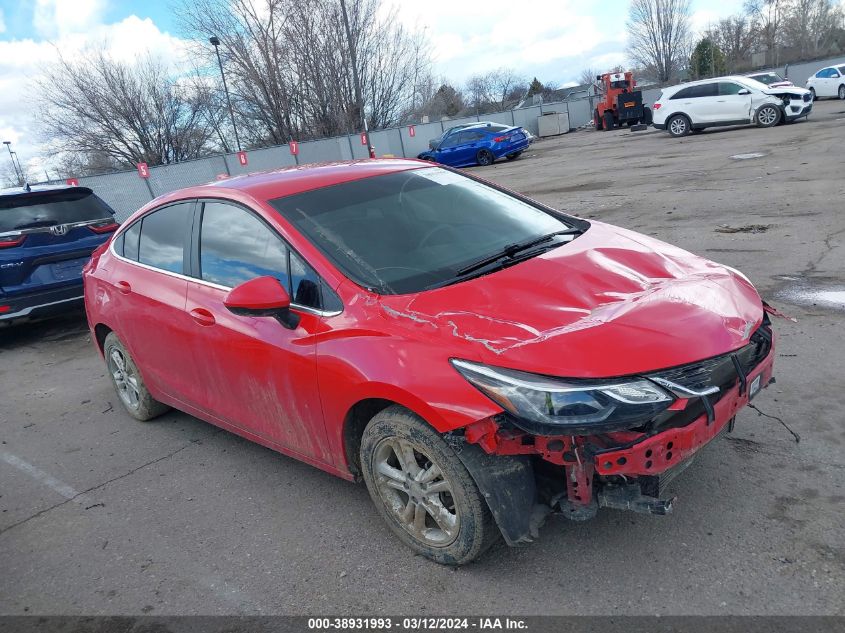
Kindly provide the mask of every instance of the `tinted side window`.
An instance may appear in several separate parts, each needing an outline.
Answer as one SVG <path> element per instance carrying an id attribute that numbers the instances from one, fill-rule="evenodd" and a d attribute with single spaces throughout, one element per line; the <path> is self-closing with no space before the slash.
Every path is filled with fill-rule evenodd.
<path id="1" fill-rule="evenodd" d="M 845 66 L 839 66 L 837 68 L 840 74 L 841 74 L 845 75 Z"/>
<path id="2" fill-rule="evenodd" d="M 709 84 L 704 84 L 693 87 L 693 97 L 698 98 L 717 96 L 718 94 L 718 87 L 717 83 L 707 83 Z"/>
<path id="3" fill-rule="evenodd" d="M 201 279 L 227 287 L 234 287 L 246 281 L 261 276 L 277 277 L 284 287 L 289 288 L 287 269 L 287 248 L 278 235 L 254 215 L 239 207 L 217 202 L 207 202 L 204 206 L 201 225 L 199 254 Z"/>
<path id="4" fill-rule="evenodd" d="M 441 145 L 442 148 L 448 148 L 457 146 L 460 142 L 459 138 L 461 133 L 455 132 L 450 135 L 445 139 Z"/>
<path id="5" fill-rule="evenodd" d="M 140 237 L 138 249 L 138 262 L 160 269 L 181 274 L 183 273 L 184 246 L 188 223 L 193 202 L 172 205 L 145 215 L 140 222 Z"/>
<path id="6" fill-rule="evenodd" d="M 688 87 L 679 91 L 672 96 L 669 100 L 682 99 L 688 99 L 693 97 L 694 87 Z"/>
<path id="7" fill-rule="evenodd" d="M 123 248 L 122 252 L 123 256 L 134 261 L 138 261 L 138 250 L 141 225 L 141 221 L 137 221 L 124 232 Z"/>
<path id="8" fill-rule="evenodd" d="M 724 96 L 737 95 L 743 87 L 738 84 L 731 82 L 719 82 L 718 87 L 718 91 L 720 96 Z"/>
<path id="9" fill-rule="evenodd" d="M 320 281 L 315 271 L 295 253 L 290 251 L 290 273 L 291 287 L 290 292 L 291 302 L 303 306 L 320 309 L 322 305 L 320 289 Z"/>
<path id="10" fill-rule="evenodd" d="M 479 130 L 473 130 L 465 133 L 465 137 L 464 142 L 475 142 L 486 138 L 487 134 L 483 131 Z"/>

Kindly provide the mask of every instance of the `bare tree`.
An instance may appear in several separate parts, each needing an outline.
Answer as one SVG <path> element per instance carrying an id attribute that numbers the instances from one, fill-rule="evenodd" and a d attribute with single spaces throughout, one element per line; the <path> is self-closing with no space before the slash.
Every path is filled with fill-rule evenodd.
<path id="1" fill-rule="evenodd" d="M 652 73 L 655 79 L 661 82 L 665 82 L 676 76 L 688 57 L 691 47 L 691 17 L 690 0 L 632 0 L 627 24 L 628 32 L 628 53 L 632 60 Z"/>
<path id="2" fill-rule="evenodd" d="M 179 19 L 184 31 L 196 41 L 195 54 L 205 57 L 210 66 L 216 64 L 213 50 L 206 44 L 209 34 L 217 35 L 222 43 L 220 50 L 232 94 L 239 126 L 250 143 L 282 143 L 294 138 L 309 138 L 349 132 L 359 129 L 362 118 L 355 99 L 350 61 L 339 0 L 192 0 L 179 10 Z M 347 3 L 368 125 L 377 128 L 397 123 L 414 105 L 420 83 L 430 72 L 429 48 L 422 33 L 409 33 L 396 17 L 395 9 L 384 10 L 380 0 L 352 0 Z"/>
<path id="3" fill-rule="evenodd" d="M 746 0 L 744 8 L 749 17 L 756 32 L 756 37 L 759 43 L 768 51 L 772 52 L 772 61 L 773 65 L 778 65 L 778 49 L 781 44 L 782 35 L 781 27 L 786 0 Z"/>
<path id="4" fill-rule="evenodd" d="M 594 84 L 599 73 L 592 68 L 593 67 L 589 67 L 582 70 L 579 75 L 577 80 L 579 85 Z"/>
<path id="5" fill-rule="evenodd" d="M 755 34 L 751 27 L 749 18 L 741 13 L 721 20 L 710 28 L 705 34 L 724 54 L 728 71 L 735 71 L 752 52 L 755 42 Z"/>
<path id="6" fill-rule="evenodd" d="M 101 49 L 88 51 L 73 62 L 61 56 L 58 62 L 46 70 L 38 85 L 41 126 L 47 140 L 53 141 L 57 150 L 92 155 L 100 154 L 125 167 L 143 161 L 151 165 L 167 164 L 204 155 L 211 149 L 211 132 L 205 123 L 204 114 L 209 105 L 196 94 L 173 78 L 164 64 L 150 57 L 143 58 L 130 65 L 114 61 Z"/>
<path id="7" fill-rule="evenodd" d="M 800 55 L 804 57 L 827 53 L 837 32 L 843 26 L 843 10 L 841 5 L 836 4 L 830 0 L 793 0 L 784 9 L 784 14 L 782 19 L 784 37 L 788 44 L 797 49 Z"/>

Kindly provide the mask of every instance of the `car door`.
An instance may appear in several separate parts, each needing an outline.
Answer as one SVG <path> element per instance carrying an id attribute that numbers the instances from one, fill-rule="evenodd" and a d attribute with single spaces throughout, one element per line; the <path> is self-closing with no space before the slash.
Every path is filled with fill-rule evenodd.
<path id="1" fill-rule="evenodd" d="M 446 165 L 453 166 L 457 166 L 461 164 L 461 145 L 463 141 L 463 132 L 458 131 L 452 133 L 447 136 L 440 145 L 436 153 L 437 162 Z"/>
<path id="2" fill-rule="evenodd" d="M 715 82 L 704 83 L 692 87 L 691 104 L 692 120 L 693 124 L 700 123 L 710 123 L 719 122 L 718 111 L 718 84 Z"/>
<path id="3" fill-rule="evenodd" d="M 186 268 L 195 201 L 185 201 L 165 206 L 144 215 L 118 236 L 112 248 L 119 260 L 110 276 L 114 291 L 111 300 L 118 303 L 118 335 L 129 350 L 147 384 L 156 389 L 182 402 L 191 403 L 195 380 L 193 369 L 194 365 L 189 339 L 194 327 L 185 310 L 187 287 Z"/>
<path id="4" fill-rule="evenodd" d="M 817 96 L 822 97 L 828 97 L 835 96 L 837 86 L 836 82 L 839 77 L 839 72 L 832 68 L 825 68 L 817 72 L 815 76 L 815 81 L 813 85 Z"/>
<path id="5" fill-rule="evenodd" d="M 215 418 L 304 455 L 330 462 L 316 378 L 316 336 L 321 329 L 320 282 L 313 270 L 291 251 L 279 235 L 252 210 L 225 201 L 204 201 L 193 233 L 197 247 L 192 264 L 195 280 L 188 283 L 186 312 L 193 318 L 191 341 L 205 411 Z M 224 300 L 230 289 L 248 280 L 265 275 L 276 277 L 290 292 L 293 310 L 301 317 L 295 329 L 288 329 L 272 317 L 237 316 L 224 307 Z M 294 261 L 295 286 L 291 284 L 290 259 Z"/>
<path id="6" fill-rule="evenodd" d="M 751 103 L 752 97 L 748 88 L 738 83 L 730 81 L 722 81 L 717 83 L 718 91 L 718 95 L 713 107 L 714 120 L 720 122 L 749 121 L 750 117 Z M 744 91 L 746 94 L 739 94 Z"/>

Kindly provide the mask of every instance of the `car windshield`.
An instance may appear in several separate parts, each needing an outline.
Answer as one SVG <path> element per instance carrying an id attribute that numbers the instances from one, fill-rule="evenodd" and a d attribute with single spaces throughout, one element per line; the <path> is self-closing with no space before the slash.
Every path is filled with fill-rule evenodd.
<path id="1" fill-rule="evenodd" d="M 782 82 L 785 80 L 775 73 L 765 73 L 767 74 L 753 75 L 748 78 L 758 81 L 767 85 L 778 82 Z"/>
<path id="2" fill-rule="evenodd" d="M 348 277 L 360 285 L 382 294 L 401 294 L 418 292 L 432 286 L 443 285 L 459 277 L 462 269 L 509 246 L 573 227 L 581 221 L 545 210 L 465 176 L 440 168 L 421 168 L 344 183 L 272 200 L 270 204 L 302 233 Z"/>
<path id="3" fill-rule="evenodd" d="M 112 218 L 113 211 L 99 198 L 87 189 L 76 189 L 26 193 L 18 195 L 0 196 L 0 233 L 4 232 L 100 219 Z"/>

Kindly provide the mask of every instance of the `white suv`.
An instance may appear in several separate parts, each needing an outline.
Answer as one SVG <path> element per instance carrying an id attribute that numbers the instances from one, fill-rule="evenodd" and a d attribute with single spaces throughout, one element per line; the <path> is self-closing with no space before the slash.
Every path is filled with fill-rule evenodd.
<path id="1" fill-rule="evenodd" d="M 808 78 L 806 86 L 811 92 L 814 99 L 817 97 L 837 97 L 845 101 L 845 65 L 838 65 L 824 68 L 816 72 L 815 74 Z"/>
<path id="2" fill-rule="evenodd" d="M 656 128 L 666 130 L 673 136 L 682 136 L 714 126 L 741 125 L 754 123 L 761 127 L 770 127 L 782 122 L 790 122 L 808 115 L 812 109 L 812 94 L 806 89 L 794 87 L 783 87 L 773 88 L 747 77 L 729 76 L 682 84 L 664 89 L 653 107 L 653 123 Z"/>

